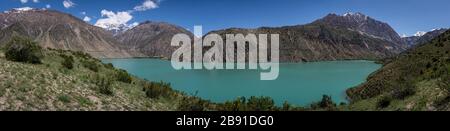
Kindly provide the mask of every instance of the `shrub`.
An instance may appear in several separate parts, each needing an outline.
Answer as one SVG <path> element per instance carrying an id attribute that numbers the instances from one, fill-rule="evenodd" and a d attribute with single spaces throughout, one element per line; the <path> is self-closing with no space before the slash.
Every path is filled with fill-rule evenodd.
<path id="1" fill-rule="evenodd" d="M 104 64 L 104 66 L 108 69 L 114 69 L 114 67 L 112 63 L 107 63 L 109 64 Z"/>
<path id="2" fill-rule="evenodd" d="M 376 103 L 377 108 L 382 109 L 388 107 L 390 105 L 392 98 L 388 97 L 382 97 L 379 101 L 378 99 L 377 105 Z"/>
<path id="3" fill-rule="evenodd" d="M 88 69 L 95 72 L 98 72 L 99 70 L 98 64 L 94 61 L 84 60 L 83 62 L 83 66 Z"/>
<path id="4" fill-rule="evenodd" d="M 394 88 L 394 89 L 391 95 L 392 95 L 392 98 L 402 100 L 406 98 L 407 97 L 414 95 L 416 93 L 415 91 L 415 87 L 410 84 L 406 84 L 407 83 L 409 82 L 405 82 L 405 84 L 403 84 L 399 85 L 401 86 L 397 88 Z"/>
<path id="5" fill-rule="evenodd" d="M 316 109 L 334 110 L 336 108 L 336 104 L 333 102 L 332 97 L 327 95 L 323 95 L 321 101 L 313 104 L 312 103 L 311 108 Z"/>
<path id="6" fill-rule="evenodd" d="M 64 59 L 62 63 L 61 63 L 63 67 L 67 68 L 68 69 L 73 69 L 74 65 L 72 64 L 74 64 L 74 60 L 73 56 L 62 55 L 60 56 Z"/>
<path id="7" fill-rule="evenodd" d="M 5 49 L 6 49 L 5 56 L 7 60 L 19 62 L 30 63 L 35 64 L 39 64 L 41 63 L 42 51 L 41 47 L 35 42 L 29 39 L 18 37 L 13 37 L 11 41 L 8 42 Z"/>
<path id="8" fill-rule="evenodd" d="M 236 100 L 232 101 L 227 101 L 221 104 L 219 104 L 218 110 L 225 111 L 245 111 L 247 110 L 246 99 L 245 97 L 238 97 Z"/>
<path id="9" fill-rule="evenodd" d="M 108 77 L 97 75 L 95 79 L 96 79 L 95 81 L 97 86 L 100 93 L 107 95 L 112 95 L 114 94 L 113 89 L 111 85 L 112 85 L 112 81 Z"/>
<path id="10" fill-rule="evenodd" d="M 289 104 L 286 100 L 283 104 L 282 109 L 284 111 L 290 111 L 292 107 L 291 104 Z"/>
<path id="11" fill-rule="evenodd" d="M 74 55 L 81 58 L 85 59 L 89 59 L 94 58 L 92 56 L 88 54 L 81 51 L 78 51 L 74 52 Z"/>
<path id="12" fill-rule="evenodd" d="M 450 92 L 450 74 L 445 74 L 447 75 L 442 75 L 444 76 L 440 79 L 439 86 L 440 88 L 446 90 L 449 94 Z"/>
<path id="13" fill-rule="evenodd" d="M 247 106 L 247 110 L 256 111 L 271 111 L 275 109 L 276 109 L 275 103 L 274 102 L 272 98 L 268 97 L 262 97 L 264 96 L 258 97 L 253 96 L 248 99 Z"/>
<path id="14" fill-rule="evenodd" d="M 70 97 L 66 95 L 60 95 L 59 97 L 58 95 L 58 100 L 64 103 L 69 103 L 70 101 Z"/>
<path id="15" fill-rule="evenodd" d="M 126 83 L 130 83 L 132 82 L 132 78 L 127 71 L 120 69 L 118 69 L 116 75 L 118 81 Z"/>
<path id="16" fill-rule="evenodd" d="M 187 96 L 183 96 L 183 97 L 180 102 L 178 109 L 178 110 L 183 111 L 203 111 L 207 110 L 210 103 L 209 101 L 202 100 L 201 98 L 194 96 L 191 97 Z"/>
<path id="17" fill-rule="evenodd" d="M 169 83 L 159 82 L 145 82 L 143 86 L 143 90 L 145 93 L 147 97 L 151 98 L 168 97 L 173 93 L 173 90 L 171 88 Z"/>

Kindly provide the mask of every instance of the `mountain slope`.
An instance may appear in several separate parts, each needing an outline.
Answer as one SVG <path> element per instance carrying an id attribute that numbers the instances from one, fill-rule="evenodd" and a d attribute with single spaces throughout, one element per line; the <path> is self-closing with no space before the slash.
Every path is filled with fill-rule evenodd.
<path id="1" fill-rule="evenodd" d="M 98 58 L 115 58 L 130 57 L 129 54 L 116 47 L 121 44 L 113 38 L 112 34 L 98 27 L 93 26 L 71 15 L 55 11 L 48 10 L 32 9 L 33 10 L 23 11 L 14 10 L 3 13 L 0 13 L 0 25 L 2 25 L 2 29 L 0 32 L 0 44 L 9 41 L 14 35 L 19 36 L 26 36 L 40 43 L 42 47 L 67 50 L 80 51 L 86 52 Z"/>
<path id="2" fill-rule="evenodd" d="M 239 29 L 235 28 L 209 32 L 212 33 L 216 33 L 222 35 L 224 39 L 225 34 L 235 34 L 239 33 L 246 34 L 250 33 L 261 34 L 279 34 L 280 38 L 280 61 L 283 62 L 317 61 L 336 60 L 361 59 L 379 59 L 394 56 L 404 50 L 403 45 L 388 40 L 370 36 L 360 32 L 348 29 L 346 26 L 331 25 L 325 22 L 312 22 L 314 23 L 303 25 L 268 28 L 266 27 L 254 29 Z"/>
<path id="3" fill-rule="evenodd" d="M 187 35 L 193 36 L 193 34 L 183 28 L 170 24 L 162 22 L 154 22 L 146 21 L 131 29 L 127 31 L 116 36 L 117 39 L 123 43 L 120 47 L 135 56 L 140 56 L 144 57 L 148 56 L 153 57 L 161 57 L 170 58 L 172 54 L 177 48 L 175 47 L 171 47 L 170 44 L 173 36 L 179 33 L 189 34 Z"/>
<path id="4" fill-rule="evenodd" d="M 384 67 L 369 77 L 365 83 L 357 87 L 348 90 L 347 93 L 353 104 L 348 108 L 351 110 L 450 110 L 450 45 L 450 31 L 447 31 L 436 38 L 425 44 L 419 45 L 403 53 L 399 56 L 384 65 Z"/>

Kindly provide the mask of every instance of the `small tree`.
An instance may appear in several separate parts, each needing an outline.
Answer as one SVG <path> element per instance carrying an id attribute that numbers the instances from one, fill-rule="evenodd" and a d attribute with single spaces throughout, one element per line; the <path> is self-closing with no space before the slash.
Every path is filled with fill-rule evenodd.
<path id="1" fill-rule="evenodd" d="M 327 95 L 323 95 L 322 100 L 320 102 L 314 103 L 311 105 L 311 108 L 316 109 L 333 110 L 337 109 L 336 108 L 336 104 L 333 102 L 332 97 Z"/>
<path id="2" fill-rule="evenodd" d="M 13 37 L 8 43 L 6 46 L 6 50 L 5 55 L 6 59 L 12 61 L 28 63 L 36 64 L 40 64 L 41 62 L 42 52 L 42 48 L 35 42 L 29 39 L 20 37 Z"/>

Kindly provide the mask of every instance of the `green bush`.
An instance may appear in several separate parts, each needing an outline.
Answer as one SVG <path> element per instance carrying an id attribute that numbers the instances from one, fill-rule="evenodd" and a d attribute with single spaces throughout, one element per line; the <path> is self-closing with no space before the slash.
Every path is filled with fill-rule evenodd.
<path id="1" fill-rule="evenodd" d="M 449 94 L 450 92 L 450 74 L 446 74 L 445 76 L 444 74 L 439 83 L 439 86 L 440 88 L 446 90 Z"/>
<path id="2" fill-rule="evenodd" d="M 379 100 L 378 101 L 376 105 L 377 108 L 382 109 L 387 107 L 391 104 L 392 98 L 388 97 L 383 97 Z"/>
<path id="3" fill-rule="evenodd" d="M 83 66 L 88 69 L 94 72 L 98 72 L 99 70 L 98 64 L 94 61 L 86 60 L 83 61 Z"/>
<path id="4" fill-rule="evenodd" d="M 100 93 L 107 95 L 111 95 L 110 96 L 114 95 L 113 86 L 112 88 L 112 83 L 111 79 L 105 76 L 97 75 L 95 78 L 95 84 L 96 84 L 98 89 Z"/>
<path id="5" fill-rule="evenodd" d="M 147 97 L 152 98 L 166 97 L 170 97 L 173 93 L 173 92 L 172 88 L 171 88 L 169 83 L 159 82 L 145 82 L 143 86 L 143 90 L 145 93 Z"/>
<path id="6" fill-rule="evenodd" d="M 183 96 L 183 97 L 180 102 L 178 108 L 178 110 L 183 111 L 204 111 L 208 109 L 210 103 L 211 103 L 210 101 L 202 100 L 201 98 L 194 96 Z"/>
<path id="7" fill-rule="evenodd" d="M 62 63 L 61 63 L 63 67 L 67 68 L 68 69 L 73 69 L 74 67 L 74 60 L 73 56 L 62 55 L 60 56 L 64 59 Z"/>
<path id="8" fill-rule="evenodd" d="M 265 97 L 263 96 L 257 97 L 253 96 L 249 98 L 247 104 L 247 110 L 256 111 L 271 111 L 275 109 L 276 109 L 276 107 L 273 99 L 269 97 Z"/>
<path id="9" fill-rule="evenodd" d="M 283 104 L 282 109 L 281 107 L 282 111 L 290 111 L 292 107 L 291 103 L 290 105 L 286 100 Z"/>
<path id="10" fill-rule="evenodd" d="M 126 83 L 130 83 L 132 82 L 132 78 L 127 71 L 120 69 L 119 68 L 116 72 L 116 76 L 118 81 Z"/>
<path id="11" fill-rule="evenodd" d="M 236 100 L 232 101 L 227 101 L 222 104 L 219 105 L 219 109 L 217 110 L 226 111 L 245 111 L 247 110 L 247 106 L 246 99 L 245 97 L 238 97 Z"/>
<path id="12" fill-rule="evenodd" d="M 13 37 L 11 41 L 9 41 L 5 48 L 6 49 L 5 56 L 7 60 L 19 62 L 29 63 L 36 64 L 40 64 L 41 62 L 42 53 L 42 49 L 37 43 L 32 41 L 32 40 L 25 38 L 17 37 Z"/>
<path id="13" fill-rule="evenodd" d="M 112 63 L 108 63 L 103 65 L 108 69 L 114 69 L 114 67 Z"/>
<path id="14" fill-rule="evenodd" d="M 322 98 L 323 99 L 319 102 L 312 104 L 311 103 L 311 108 L 314 109 L 319 109 L 330 110 L 334 110 L 336 109 L 336 105 L 333 101 L 331 96 L 325 95 L 323 95 Z"/>
<path id="15" fill-rule="evenodd" d="M 69 96 L 65 95 L 59 95 L 58 98 L 58 100 L 64 103 L 70 103 L 71 101 Z"/>
<path id="16" fill-rule="evenodd" d="M 392 93 L 391 94 L 392 98 L 400 100 L 406 99 L 404 98 L 414 95 L 416 93 L 415 88 L 413 85 L 408 82 L 406 82 L 404 83 L 399 85 L 399 87 L 395 88 L 394 89 Z"/>
<path id="17" fill-rule="evenodd" d="M 73 53 L 75 54 L 74 55 L 81 58 L 86 59 L 90 59 L 94 58 L 90 55 L 81 51 L 77 51 Z"/>

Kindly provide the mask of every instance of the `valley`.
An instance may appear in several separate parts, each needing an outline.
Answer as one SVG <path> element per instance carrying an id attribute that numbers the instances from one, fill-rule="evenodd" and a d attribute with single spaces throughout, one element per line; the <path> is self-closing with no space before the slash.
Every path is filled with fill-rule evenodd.
<path id="1" fill-rule="evenodd" d="M 391 111 L 396 110 L 431 110 L 450 110 L 449 83 L 449 67 L 450 33 L 445 29 L 434 30 L 420 36 L 402 37 L 388 24 L 361 13 L 348 13 L 341 15 L 331 13 L 308 24 L 276 27 L 240 28 L 230 28 L 211 31 L 206 34 L 217 34 L 223 37 L 227 34 L 280 34 L 280 63 L 283 67 L 280 71 L 280 80 L 266 83 L 251 80 L 254 71 L 222 72 L 218 71 L 174 72 L 166 61 L 178 47 L 169 46 L 174 34 L 182 33 L 194 39 L 192 32 L 177 25 L 164 22 L 145 21 L 132 28 L 120 32 L 107 30 L 90 24 L 74 16 L 56 10 L 32 9 L 26 11 L 12 10 L 0 14 L 0 110 L 28 110 L 32 111 L 49 110 L 98 110 L 115 111 L 119 110 L 144 111 L 213 111 L 217 110 L 234 111 L 291 111 L 314 110 L 342 110 L 346 111 L 377 110 Z M 29 57 L 29 53 L 39 48 L 40 55 Z M 23 51 L 29 44 L 35 44 L 39 46 Z M 274 90 L 273 87 L 281 87 L 282 91 Z M 146 59 L 159 58 L 164 60 Z M 383 65 L 378 65 L 373 60 Z"/>

